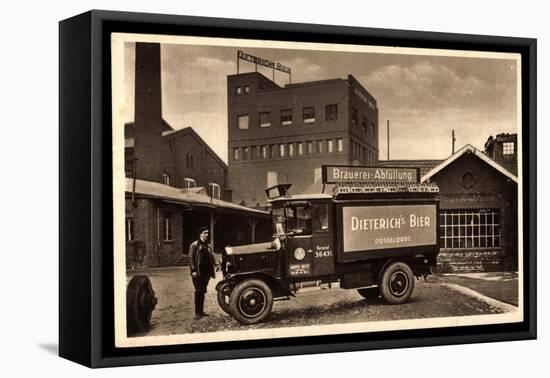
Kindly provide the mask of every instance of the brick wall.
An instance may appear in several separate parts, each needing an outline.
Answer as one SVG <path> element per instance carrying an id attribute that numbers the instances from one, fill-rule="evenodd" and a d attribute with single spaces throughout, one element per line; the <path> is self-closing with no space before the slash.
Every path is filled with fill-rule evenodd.
<path id="1" fill-rule="evenodd" d="M 472 153 L 466 153 L 430 179 L 437 183 L 440 189 L 439 197 L 441 209 L 498 209 L 500 213 L 500 226 L 501 242 L 499 248 L 451 249 L 441 250 L 439 258 L 444 265 L 445 272 L 475 272 L 517 270 L 517 218 L 515 210 L 517 206 L 517 184 L 506 177 Z M 464 178 L 466 174 L 473 175 L 473 180 Z"/>

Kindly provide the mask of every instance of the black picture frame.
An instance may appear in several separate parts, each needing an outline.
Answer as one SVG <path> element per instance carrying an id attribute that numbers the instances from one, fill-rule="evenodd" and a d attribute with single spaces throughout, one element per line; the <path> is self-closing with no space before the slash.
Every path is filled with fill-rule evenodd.
<path id="1" fill-rule="evenodd" d="M 59 83 L 60 150 L 59 307 L 59 356 L 90 367 L 100 367 L 319 353 L 532 339 L 536 338 L 536 123 L 536 39 L 363 28 L 137 13 L 94 10 L 60 22 Z M 468 326 L 290 338 L 267 340 L 127 348 L 115 348 L 114 339 L 113 248 L 111 132 L 111 90 L 110 35 L 115 32 L 172 35 L 188 35 L 350 44 L 509 52 L 521 54 L 522 72 L 523 193 L 524 301 L 524 321 L 520 323 Z"/>

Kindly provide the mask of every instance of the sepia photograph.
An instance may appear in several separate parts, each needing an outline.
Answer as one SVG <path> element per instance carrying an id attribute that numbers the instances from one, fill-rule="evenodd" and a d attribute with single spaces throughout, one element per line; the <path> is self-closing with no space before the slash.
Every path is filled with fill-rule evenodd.
<path id="1" fill-rule="evenodd" d="M 112 33 L 111 42 L 115 338 L 117 348 L 358 333 L 523 322 L 523 313 L 521 61 L 520 54 L 511 53 L 179 36 Z"/>

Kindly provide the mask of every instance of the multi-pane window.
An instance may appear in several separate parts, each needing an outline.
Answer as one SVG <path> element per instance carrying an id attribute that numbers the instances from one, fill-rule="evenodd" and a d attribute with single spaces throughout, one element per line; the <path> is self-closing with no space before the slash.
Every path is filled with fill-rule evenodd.
<path id="1" fill-rule="evenodd" d="M 279 144 L 279 155 L 280 157 L 284 157 L 285 155 L 285 144 Z"/>
<path id="2" fill-rule="evenodd" d="M 249 127 L 249 116 L 248 114 L 244 114 L 242 115 L 238 115 L 238 129 L 242 130 L 250 128 Z"/>
<path id="3" fill-rule="evenodd" d="M 162 232 L 163 236 L 163 241 L 173 241 L 173 213 L 170 211 L 164 211 L 163 214 L 163 228 Z"/>
<path id="4" fill-rule="evenodd" d="M 263 128 L 264 127 L 270 127 L 271 125 L 271 113 L 269 112 L 260 112 L 259 115 L 259 126 Z"/>
<path id="5" fill-rule="evenodd" d="M 196 182 L 194 179 L 185 177 L 183 181 L 183 187 L 184 189 L 195 188 L 196 186 Z"/>
<path id="6" fill-rule="evenodd" d="M 239 160 L 239 148 L 233 148 L 233 160 Z"/>
<path id="7" fill-rule="evenodd" d="M 311 123 L 315 122 L 315 108 L 313 107 L 304 107 L 303 110 L 303 122 L 306 123 Z"/>
<path id="8" fill-rule="evenodd" d="M 297 151 L 298 155 L 303 155 L 303 142 L 298 142 L 297 145 Z"/>
<path id="9" fill-rule="evenodd" d="M 291 125 L 292 123 L 292 109 L 282 109 L 281 112 L 281 125 Z"/>
<path id="10" fill-rule="evenodd" d="M 288 156 L 292 157 L 293 155 L 294 157 L 294 144 L 292 143 L 288 143 Z"/>
<path id="11" fill-rule="evenodd" d="M 483 248 L 500 247 L 501 243 L 500 222 L 500 213 L 499 209 L 473 209 L 469 210 L 440 210 L 440 248 L 460 249 L 469 248 Z"/>
<path id="12" fill-rule="evenodd" d="M 125 233 L 126 237 L 126 241 L 133 241 L 134 239 L 134 222 L 133 218 L 129 217 L 127 218 L 126 219 L 126 228 Z"/>
<path id="13" fill-rule="evenodd" d="M 337 141 L 337 151 L 339 152 L 343 152 L 343 138 L 338 138 Z"/>
<path id="14" fill-rule="evenodd" d="M 371 136 L 375 136 L 375 129 L 376 131 L 375 123 L 371 122 L 370 124 L 371 128 L 370 126 L 370 132 Z"/>
<path id="15" fill-rule="evenodd" d="M 313 154 L 313 143 L 312 141 L 308 141 L 306 142 L 307 150 L 307 154 Z"/>
<path id="16" fill-rule="evenodd" d="M 338 104 L 330 104 L 325 106 L 325 116 L 327 121 L 336 120 L 337 120 L 338 116 Z"/>
<path id="17" fill-rule="evenodd" d="M 263 159 L 267 159 L 268 157 L 268 145 L 262 145 L 260 148 L 260 158 Z"/>
<path id="18" fill-rule="evenodd" d="M 503 145 L 503 155 L 509 155 L 507 156 L 514 155 L 514 142 L 504 142 Z"/>
<path id="19" fill-rule="evenodd" d="M 216 199 L 220 199 L 220 186 L 216 183 L 209 183 L 209 193 L 211 197 Z"/>
<path id="20" fill-rule="evenodd" d="M 327 152 L 329 153 L 333 153 L 334 151 L 334 143 L 332 139 L 329 139 L 327 142 Z"/>
<path id="21" fill-rule="evenodd" d="M 250 149 L 250 159 L 252 160 L 257 159 L 258 155 L 257 148 L 258 150 L 257 146 L 252 146 Z"/>
<path id="22" fill-rule="evenodd" d="M 358 113 L 356 108 L 352 108 L 352 123 L 357 124 L 358 120 Z"/>
<path id="23" fill-rule="evenodd" d="M 278 145 L 273 144 L 271 145 L 270 146 L 270 158 L 276 158 L 277 146 Z"/>
<path id="24" fill-rule="evenodd" d="M 243 160 L 249 160 L 250 158 L 250 148 L 248 147 L 244 147 L 243 150 Z"/>
<path id="25" fill-rule="evenodd" d="M 163 173 L 162 176 L 162 181 L 164 185 L 170 185 L 170 178 L 168 174 L 167 173 Z"/>

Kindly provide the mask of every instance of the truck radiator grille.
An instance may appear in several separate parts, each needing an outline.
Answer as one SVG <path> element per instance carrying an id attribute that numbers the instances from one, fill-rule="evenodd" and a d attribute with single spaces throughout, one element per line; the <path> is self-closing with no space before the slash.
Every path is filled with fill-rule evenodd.
<path id="1" fill-rule="evenodd" d="M 277 258 L 276 254 L 270 254 L 268 255 L 253 255 L 237 257 L 236 262 L 236 271 L 270 271 L 275 269 L 277 262 Z"/>

